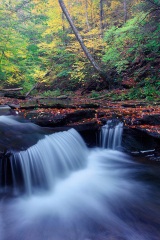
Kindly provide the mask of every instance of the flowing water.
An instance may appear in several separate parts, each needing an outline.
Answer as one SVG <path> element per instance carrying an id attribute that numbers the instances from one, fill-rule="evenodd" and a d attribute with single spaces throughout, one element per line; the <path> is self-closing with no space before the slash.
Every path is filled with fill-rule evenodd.
<path id="1" fill-rule="evenodd" d="M 121 143 L 123 128 L 123 123 L 121 122 L 114 121 L 112 120 L 108 120 L 106 124 L 106 125 L 103 126 L 101 130 L 101 138 L 100 140 L 102 148 L 112 149 L 116 149 L 121 147 Z"/>
<path id="2" fill-rule="evenodd" d="M 12 187 L 1 185 L 0 212 L 0 239 L 3 240 L 160 240 L 160 202 L 159 185 L 160 187 L 159 169 L 149 166 L 142 165 L 131 160 L 129 156 L 106 145 L 102 141 L 102 147 L 88 149 L 80 135 L 73 129 L 67 131 L 45 136 L 34 145 L 26 150 L 15 152 L 10 159 L 12 180 L 13 184 Z M 113 148 L 119 147 L 122 131 L 122 125 L 116 125 L 114 131 L 111 135 L 113 140 Z M 106 142 L 106 140 L 102 133 L 103 141 Z"/>

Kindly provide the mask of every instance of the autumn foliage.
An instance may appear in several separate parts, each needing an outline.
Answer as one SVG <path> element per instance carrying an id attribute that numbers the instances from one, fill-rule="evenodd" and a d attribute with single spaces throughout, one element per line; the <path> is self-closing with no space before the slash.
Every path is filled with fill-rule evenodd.
<path id="1" fill-rule="evenodd" d="M 40 83 L 40 90 L 43 91 L 58 89 L 68 91 L 72 91 L 80 88 L 85 87 L 94 82 L 92 90 L 100 90 L 106 87 L 110 89 L 127 87 L 131 89 L 126 97 L 127 99 L 138 98 L 147 98 L 152 100 L 159 95 L 159 53 L 160 47 L 159 42 L 159 14 L 160 8 L 159 1 L 154 0 L 140 1 L 132 0 L 127 2 L 118 0 L 101 1 L 97 0 L 78 0 L 74 1 L 68 0 L 64 1 L 74 23 L 82 37 L 85 45 L 88 49 L 90 53 L 105 73 L 105 77 L 110 84 L 109 85 L 101 84 L 101 80 L 98 74 L 94 70 L 85 56 L 70 27 L 57 1 L 48 0 L 44 1 L 39 0 L 29 1 L 6 0 L 1 2 L 0 13 L 0 26 L 1 30 L 0 39 L 0 82 L 1 88 L 5 87 L 23 87 L 23 93 L 25 93 L 38 82 Z"/>

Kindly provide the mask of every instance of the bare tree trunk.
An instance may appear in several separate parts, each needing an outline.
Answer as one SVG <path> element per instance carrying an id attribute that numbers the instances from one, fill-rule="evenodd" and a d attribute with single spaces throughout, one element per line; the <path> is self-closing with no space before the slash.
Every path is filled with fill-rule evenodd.
<path id="1" fill-rule="evenodd" d="M 66 21 L 64 13 L 62 11 L 62 16 L 61 14 L 62 18 L 62 22 L 63 36 L 64 46 L 68 46 L 67 45 L 66 33 L 65 30 L 66 30 L 65 27 L 65 19 Z"/>
<path id="2" fill-rule="evenodd" d="M 126 23 L 127 19 L 127 0 L 123 0 L 124 12 L 124 23 Z"/>
<path id="3" fill-rule="evenodd" d="M 104 16 L 103 5 L 103 0 L 100 0 L 100 29 L 102 39 L 103 37 L 104 23 L 103 24 L 104 20 Z"/>
<path id="4" fill-rule="evenodd" d="M 64 13 L 62 11 L 62 27 L 63 31 L 65 31 L 65 27 L 64 18 Z"/>
<path id="5" fill-rule="evenodd" d="M 72 19 L 65 5 L 63 0 L 58 0 L 61 8 L 69 23 L 77 39 L 87 58 L 90 62 L 94 68 L 94 69 L 100 73 L 101 72 L 101 68 L 99 66 L 95 61 L 84 44 L 84 43 L 81 36 L 78 31 L 72 20 Z"/>
<path id="6" fill-rule="evenodd" d="M 85 12 L 86 22 L 88 29 L 89 32 L 90 30 L 90 26 L 88 18 L 88 0 L 85 0 Z"/>

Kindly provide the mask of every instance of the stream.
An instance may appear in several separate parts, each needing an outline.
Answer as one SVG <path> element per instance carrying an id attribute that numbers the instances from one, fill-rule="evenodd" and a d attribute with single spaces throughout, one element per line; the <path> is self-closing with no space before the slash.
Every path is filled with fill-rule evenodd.
<path id="1" fill-rule="evenodd" d="M 102 130 L 101 135 L 101 146 L 92 148 L 88 148 L 86 144 L 78 132 L 73 129 L 67 131 L 46 135 L 35 125 L 31 123 L 24 123 L 19 121 L 15 118 L 6 116 L 0 116 L 0 124 L 5 124 L 6 128 L 21 129 L 22 133 L 27 128 L 24 138 L 29 139 L 30 134 L 36 135 L 36 141 L 33 145 L 21 150 L 14 150 L 8 159 L 9 168 L 3 163 L 3 159 L 0 160 L 0 240 L 160 240 L 160 195 L 159 191 L 160 183 L 160 171 L 159 166 L 147 165 L 134 161 L 132 157 L 120 151 L 123 126 L 121 123 L 112 124 L 110 121 Z M 13 137 L 10 145 L 15 141 Z M 37 131 L 41 136 L 37 137 Z M 108 124 L 112 125 L 111 129 Z M 6 181 L 9 177 L 10 181 Z"/>

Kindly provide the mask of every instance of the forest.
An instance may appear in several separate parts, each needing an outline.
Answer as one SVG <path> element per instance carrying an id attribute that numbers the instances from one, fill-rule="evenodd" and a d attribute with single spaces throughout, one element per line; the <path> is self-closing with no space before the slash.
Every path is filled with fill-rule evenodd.
<path id="1" fill-rule="evenodd" d="M 160 0 L 0 0 L 0 240 L 160 240 L 160 79 Z"/>
<path id="2" fill-rule="evenodd" d="M 151 101 L 158 98 L 160 90 L 160 60 L 159 56 L 160 48 L 160 0 L 154 0 L 73 0 L 57 1 L 47 0 L 43 1 L 39 0 L 1 0 L 0 13 L 0 89 L 22 88 L 21 94 L 25 94 L 36 85 L 36 87 L 32 94 L 41 94 L 44 96 L 56 96 L 62 94 L 73 92 L 79 89 L 82 94 L 89 93 L 93 97 L 98 96 L 100 90 L 105 90 L 106 97 L 116 100 L 145 99 Z M 86 49 L 98 67 L 96 68 L 88 58 L 82 48 L 61 7 L 62 2 L 67 10 L 78 33 Z"/>

